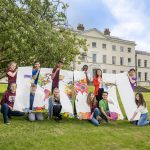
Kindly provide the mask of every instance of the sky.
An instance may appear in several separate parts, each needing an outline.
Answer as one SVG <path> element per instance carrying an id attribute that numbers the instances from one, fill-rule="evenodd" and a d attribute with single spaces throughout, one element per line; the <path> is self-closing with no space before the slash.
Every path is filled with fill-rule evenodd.
<path id="1" fill-rule="evenodd" d="M 150 0 L 62 0 L 63 2 L 68 3 L 69 7 L 67 10 L 67 14 L 69 25 L 70 25 L 75 28 L 76 28 L 79 23 L 84 24 L 86 30 L 92 28 L 96 28 L 103 32 L 105 28 L 109 28 L 112 36 L 116 36 L 123 39 L 135 41 L 137 45 L 135 50 L 138 50 L 150 52 Z"/>

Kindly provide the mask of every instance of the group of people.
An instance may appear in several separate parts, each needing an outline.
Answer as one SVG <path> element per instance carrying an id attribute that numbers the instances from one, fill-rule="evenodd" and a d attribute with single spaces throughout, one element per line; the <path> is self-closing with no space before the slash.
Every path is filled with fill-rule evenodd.
<path id="1" fill-rule="evenodd" d="M 104 90 L 103 86 L 104 84 L 102 76 L 102 72 L 101 69 L 97 69 L 95 75 L 92 82 L 89 72 L 88 74 L 88 66 L 84 64 L 82 71 L 84 71 L 87 81 L 88 84 L 93 83 L 95 90 L 94 92 L 90 92 L 87 97 L 87 103 L 89 106 L 91 110 L 91 115 L 89 121 L 94 124 L 94 125 L 99 126 L 102 121 L 109 123 L 110 120 L 112 120 L 109 110 L 108 103 L 112 103 L 113 105 L 113 102 L 108 99 L 108 92 Z M 1 106 L 1 112 L 3 115 L 3 119 L 5 124 L 9 124 L 10 122 L 11 116 L 23 116 L 24 114 L 23 112 L 15 111 L 13 109 L 14 102 L 15 98 L 17 85 L 16 86 L 17 69 L 17 65 L 15 62 L 11 62 L 8 66 L 7 71 L 6 69 L 6 74 L 8 78 L 8 84 L 7 91 L 4 93 L 0 102 Z M 62 107 L 60 100 L 59 81 L 59 73 L 63 66 L 63 62 L 59 61 L 56 66 L 53 70 L 51 75 L 52 81 L 52 91 L 53 95 L 49 97 L 48 119 L 49 118 L 53 118 L 57 121 L 58 121 L 62 119 L 61 111 Z M 30 101 L 29 106 L 28 119 L 31 121 L 39 120 L 43 120 L 44 118 L 43 113 L 39 112 L 34 112 L 33 109 L 33 104 L 39 76 L 40 72 L 40 62 L 36 61 L 34 64 L 32 72 L 32 79 L 35 81 L 31 84 L 30 95 Z M 150 122 L 148 119 L 148 111 L 146 105 L 146 103 L 143 97 L 142 93 L 137 93 L 135 96 L 135 102 L 137 106 L 137 108 L 130 121 L 139 126 L 142 126 L 150 124 Z M 136 82 L 135 69 L 130 69 L 128 73 L 129 80 L 131 84 L 133 91 L 136 84 Z M 139 111 L 141 114 L 140 119 L 136 121 L 133 121 L 136 116 Z M 76 111 L 74 108 L 74 113 L 76 116 Z"/>

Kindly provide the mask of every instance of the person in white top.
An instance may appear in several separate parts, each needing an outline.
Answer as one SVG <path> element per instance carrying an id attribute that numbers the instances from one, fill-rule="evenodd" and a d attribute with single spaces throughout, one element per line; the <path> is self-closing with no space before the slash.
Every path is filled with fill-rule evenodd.
<path id="1" fill-rule="evenodd" d="M 130 121 L 133 121 L 136 115 L 139 113 L 141 114 L 140 118 L 136 123 L 136 125 L 141 126 L 149 125 L 150 124 L 150 120 L 148 120 L 148 111 L 146 105 L 146 103 L 143 97 L 142 93 L 137 93 L 135 96 L 135 102 L 137 106 L 137 108 L 134 113 Z"/>

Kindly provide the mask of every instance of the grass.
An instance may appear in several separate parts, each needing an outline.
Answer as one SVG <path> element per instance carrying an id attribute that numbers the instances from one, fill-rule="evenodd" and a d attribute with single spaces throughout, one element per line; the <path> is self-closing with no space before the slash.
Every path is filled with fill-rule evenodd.
<path id="1" fill-rule="evenodd" d="M 80 121 L 76 119 L 63 119 L 59 124 L 53 120 L 47 120 L 45 115 L 45 120 L 41 122 L 31 122 L 27 121 L 26 116 L 17 118 L 18 117 L 13 117 L 10 125 L 4 125 L 2 122 L 2 115 L 0 115 L 0 150 L 25 150 L 23 149 L 34 150 L 38 149 L 47 150 L 113 150 L 111 149 L 118 150 L 150 150 L 150 126 L 140 127 L 135 126 L 130 124 L 127 120 L 123 121 L 115 121 L 108 124 L 103 123 L 98 127 L 93 126 L 92 124 L 87 121 Z M 150 112 L 150 93 L 144 93 L 144 96 L 147 102 L 148 108 Z M 0 85 L 0 94 L 5 91 L 6 85 Z M 90 87 L 89 90 L 92 91 L 93 87 Z"/>

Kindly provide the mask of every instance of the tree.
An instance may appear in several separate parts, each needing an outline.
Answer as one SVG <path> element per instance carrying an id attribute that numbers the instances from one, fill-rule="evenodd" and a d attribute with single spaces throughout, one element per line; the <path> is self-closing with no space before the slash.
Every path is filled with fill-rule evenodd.
<path id="1" fill-rule="evenodd" d="M 59 0 L 1 0 L 0 3 L 0 63 L 1 74 L 7 66 L 8 62 L 12 61 L 16 61 L 19 66 L 32 65 L 35 60 L 40 61 L 42 66 L 47 67 L 54 66 L 58 60 L 63 60 L 67 69 L 75 57 L 80 54 L 79 48 L 81 48 L 86 51 L 87 50 L 86 45 L 86 41 L 80 37 L 75 32 L 68 28 L 67 24 L 67 20 L 65 12 L 68 7 L 68 5 Z"/>

